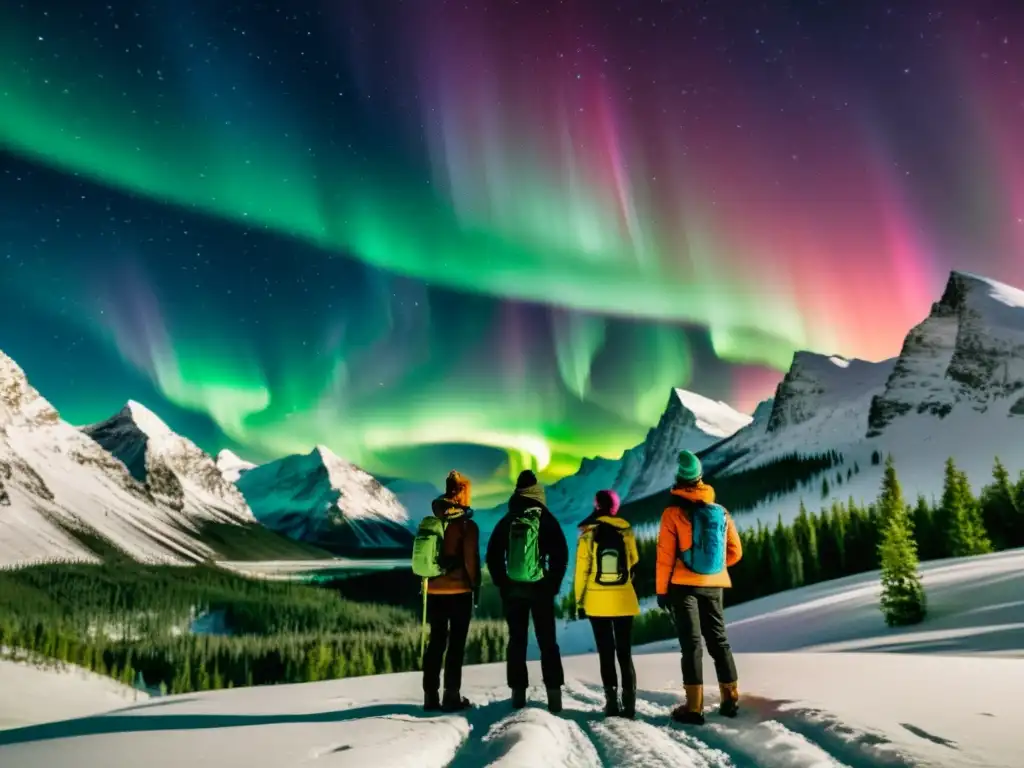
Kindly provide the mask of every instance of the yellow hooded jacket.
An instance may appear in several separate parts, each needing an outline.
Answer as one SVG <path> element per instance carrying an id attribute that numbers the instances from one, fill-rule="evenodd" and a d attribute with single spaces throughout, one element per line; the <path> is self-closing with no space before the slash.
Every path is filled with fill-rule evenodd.
<path id="1" fill-rule="evenodd" d="M 596 582 L 595 546 L 594 535 L 597 523 L 606 523 L 620 530 L 623 536 L 628 568 L 630 573 L 639 560 L 638 551 L 634 534 L 628 522 L 618 517 L 600 516 L 582 526 L 576 552 L 576 564 L 574 581 L 576 605 L 583 608 L 588 617 L 612 617 L 635 616 L 641 612 L 636 593 L 631 581 L 621 585 L 604 585 Z"/>

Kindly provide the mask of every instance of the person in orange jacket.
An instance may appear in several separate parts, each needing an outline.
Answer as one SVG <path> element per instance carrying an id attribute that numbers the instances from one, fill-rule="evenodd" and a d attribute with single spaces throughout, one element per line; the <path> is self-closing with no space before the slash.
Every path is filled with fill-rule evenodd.
<path id="1" fill-rule="evenodd" d="M 473 611 L 478 599 L 481 577 L 478 524 L 472 520 L 470 479 L 454 470 L 447 476 L 445 493 L 432 501 L 432 514 L 445 522 L 442 555 L 449 566 L 448 571 L 427 581 L 427 606 L 430 631 L 423 662 L 423 685 L 426 710 L 453 712 L 469 708 L 472 704 L 461 695 L 462 671 L 465 649 Z M 442 662 L 444 669 L 444 698 L 440 697 Z"/>
<path id="2" fill-rule="evenodd" d="M 702 480 L 703 471 L 699 458 L 688 450 L 678 454 L 676 481 L 671 491 L 674 502 L 663 511 L 657 545 L 656 586 L 658 607 L 672 612 L 680 641 L 682 674 L 686 700 L 672 714 L 673 719 L 686 724 L 703 724 L 703 660 L 701 642 L 702 635 L 715 665 L 721 695 L 720 714 L 734 718 L 738 712 L 738 676 L 726 632 L 722 590 L 732 586 L 728 570 L 742 558 L 742 544 L 733 520 L 724 507 L 715 503 L 714 489 Z"/>

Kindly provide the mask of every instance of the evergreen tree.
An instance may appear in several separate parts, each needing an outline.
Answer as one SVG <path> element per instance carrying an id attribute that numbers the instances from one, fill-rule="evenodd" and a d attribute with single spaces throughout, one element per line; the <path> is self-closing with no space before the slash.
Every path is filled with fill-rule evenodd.
<path id="1" fill-rule="evenodd" d="M 823 478 L 822 481 L 821 491 L 821 495 L 823 499 L 828 497 L 830 492 L 829 482 L 827 478 Z"/>
<path id="2" fill-rule="evenodd" d="M 946 460 L 943 491 L 937 518 L 937 522 L 943 537 L 943 556 L 962 557 L 974 554 L 973 529 L 969 508 L 970 500 L 964 497 L 964 486 L 954 460 L 950 457 Z"/>
<path id="3" fill-rule="evenodd" d="M 961 493 L 966 505 L 968 519 L 971 530 L 972 554 L 984 554 L 993 552 L 993 547 L 984 523 L 982 510 L 980 502 L 972 493 L 966 473 L 961 471 L 959 475 L 959 481 L 961 485 Z"/>
<path id="4" fill-rule="evenodd" d="M 873 450 L 871 457 L 871 465 L 879 465 L 881 461 L 881 457 L 878 450 Z"/>
<path id="5" fill-rule="evenodd" d="M 986 532 L 979 503 L 972 494 L 966 474 L 958 469 L 951 456 L 946 461 L 943 494 L 936 522 L 942 532 L 944 556 L 960 557 L 981 554 L 992 551 L 992 546 Z"/>
<path id="6" fill-rule="evenodd" d="M 913 520 L 914 532 L 920 559 L 925 560 L 936 559 L 942 557 L 943 549 L 941 534 L 936 529 L 934 511 L 924 496 L 919 495 L 913 512 Z"/>
<path id="7" fill-rule="evenodd" d="M 996 549 L 1005 549 L 1019 546 L 1024 543 L 1016 541 L 1016 534 L 1020 512 L 1016 506 L 1015 489 L 1010 480 L 1009 473 L 997 456 L 993 468 L 993 482 L 982 490 L 980 502 L 982 513 L 982 522 L 991 539 L 992 546 Z"/>
<path id="8" fill-rule="evenodd" d="M 809 515 L 802 500 L 798 515 L 792 525 L 797 550 L 800 554 L 802 568 L 801 581 L 805 584 L 816 583 L 820 577 L 819 550 L 817 532 L 817 521 Z"/>
<path id="9" fill-rule="evenodd" d="M 903 626 L 922 622 L 927 612 L 925 595 L 919 572 L 917 553 L 907 506 L 903 498 L 891 455 L 886 461 L 881 492 L 877 505 L 879 516 L 883 529 L 880 547 L 882 593 L 880 606 L 888 626 Z"/>

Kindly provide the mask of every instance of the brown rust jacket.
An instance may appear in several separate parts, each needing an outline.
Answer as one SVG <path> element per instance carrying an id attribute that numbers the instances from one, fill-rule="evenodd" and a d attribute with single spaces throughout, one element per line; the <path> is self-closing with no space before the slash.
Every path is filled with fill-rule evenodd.
<path id="1" fill-rule="evenodd" d="M 472 510 L 442 496 L 432 502 L 432 513 L 447 522 L 442 553 L 443 561 L 452 564 L 451 570 L 440 576 L 430 579 L 427 586 L 427 594 L 440 595 L 461 594 L 476 591 L 480 586 L 479 527 L 472 519 Z"/>

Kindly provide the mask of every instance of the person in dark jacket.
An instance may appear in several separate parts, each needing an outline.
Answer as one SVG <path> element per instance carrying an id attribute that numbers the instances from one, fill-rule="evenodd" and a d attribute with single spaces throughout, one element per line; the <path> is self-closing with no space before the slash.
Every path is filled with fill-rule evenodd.
<path id="1" fill-rule="evenodd" d="M 432 502 L 432 514 L 445 522 L 442 558 L 449 568 L 445 573 L 427 581 L 427 613 L 430 631 L 423 662 L 424 709 L 428 711 L 457 711 L 471 707 L 470 702 L 461 696 L 461 682 L 465 648 L 473 610 L 478 598 L 480 582 L 479 529 L 473 519 L 470 505 L 471 481 L 459 472 L 453 471 L 446 477 L 446 493 Z M 442 661 L 444 665 L 444 698 L 439 695 Z"/>
<path id="2" fill-rule="evenodd" d="M 526 703 L 526 692 L 529 683 L 526 659 L 528 630 L 531 615 L 541 658 L 542 677 L 547 691 L 549 712 L 561 712 L 561 689 L 564 683 L 564 674 L 556 634 L 555 601 L 568 567 L 568 548 L 565 536 L 556 518 L 546 507 L 544 490 L 531 470 L 525 470 L 519 475 L 514 492 L 508 501 L 508 512 L 498 523 L 489 541 L 486 560 L 491 577 L 501 594 L 509 635 L 507 650 L 507 682 L 511 690 L 513 707 L 522 708 Z M 532 509 L 541 509 L 539 525 L 538 550 L 544 577 L 534 582 L 514 581 L 508 575 L 508 552 L 511 526 L 515 519 Z"/>

